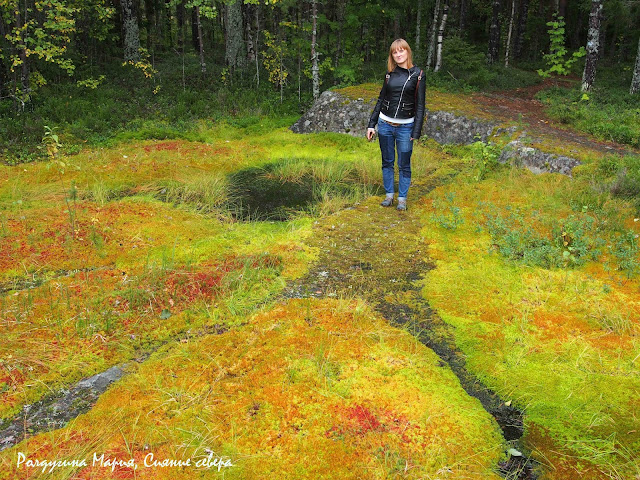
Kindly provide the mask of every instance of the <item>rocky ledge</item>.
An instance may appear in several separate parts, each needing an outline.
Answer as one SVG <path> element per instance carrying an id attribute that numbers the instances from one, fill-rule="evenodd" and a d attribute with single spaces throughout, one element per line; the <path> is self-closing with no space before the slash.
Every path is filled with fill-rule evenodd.
<path id="1" fill-rule="evenodd" d="M 377 100 L 352 99 L 334 91 L 324 91 L 312 106 L 290 129 L 295 133 L 301 134 L 323 132 L 345 133 L 357 137 L 364 137 L 371 113 Z M 488 142 L 491 137 L 506 132 L 513 134 L 518 130 L 515 126 L 507 129 L 499 128 L 498 123 L 464 116 L 445 111 L 427 111 L 422 133 L 425 137 L 433 139 L 441 144 L 470 144 L 479 141 Z M 573 167 L 580 164 L 579 160 L 569 157 L 546 153 L 534 148 L 526 146 L 517 140 L 507 145 L 500 156 L 500 162 L 525 167 L 535 173 L 549 172 L 570 175 Z"/>

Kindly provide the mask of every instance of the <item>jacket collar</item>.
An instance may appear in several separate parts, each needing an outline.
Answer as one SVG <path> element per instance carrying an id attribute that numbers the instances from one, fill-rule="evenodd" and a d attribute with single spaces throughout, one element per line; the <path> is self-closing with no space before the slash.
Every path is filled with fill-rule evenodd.
<path id="1" fill-rule="evenodd" d="M 393 71 L 403 72 L 414 73 L 417 71 L 419 71 L 417 66 L 415 65 L 412 67 L 408 69 L 403 68 L 398 65 L 397 64 Z"/>

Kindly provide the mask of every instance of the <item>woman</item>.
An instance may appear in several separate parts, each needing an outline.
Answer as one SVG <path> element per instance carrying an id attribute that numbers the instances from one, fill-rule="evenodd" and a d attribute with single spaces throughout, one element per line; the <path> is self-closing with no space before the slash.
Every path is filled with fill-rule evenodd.
<path id="1" fill-rule="evenodd" d="M 397 146 L 399 178 L 397 210 L 407 210 L 407 196 L 411 180 L 411 169 L 410 162 L 414 140 L 420 137 L 424 118 L 425 100 L 425 84 L 422 70 L 413 65 L 411 49 L 405 39 L 397 39 L 391 45 L 389 52 L 387 73 L 377 102 L 370 119 L 366 135 L 369 142 L 373 139 L 376 124 L 378 124 L 379 141 L 382 157 L 382 167 L 383 185 L 387 195 L 381 205 L 387 207 L 392 206 L 394 198 L 394 172 L 395 150 Z"/>

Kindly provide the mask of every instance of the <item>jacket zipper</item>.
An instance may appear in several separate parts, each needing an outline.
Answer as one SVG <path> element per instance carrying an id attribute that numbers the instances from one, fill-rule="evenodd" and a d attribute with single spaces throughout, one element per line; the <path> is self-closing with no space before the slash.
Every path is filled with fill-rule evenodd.
<path id="1" fill-rule="evenodd" d="M 403 88 L 401 92 L 401 94 L 396 112 L 394 116 L 394 118 L 397 118 L 397 113 L 398 115 L 399 110 L 402 100 L 402 96 L 407 83 L 410 79 L 412 77 L 413 73 L 411 73 L 408 77 L 403 86 Z"/>

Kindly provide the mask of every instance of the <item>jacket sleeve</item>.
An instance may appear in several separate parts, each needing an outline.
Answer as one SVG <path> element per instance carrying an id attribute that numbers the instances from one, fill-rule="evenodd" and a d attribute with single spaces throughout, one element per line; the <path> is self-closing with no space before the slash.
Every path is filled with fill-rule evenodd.
<path id="1" fill-rule="evenodd" d="M 425 95 L 426 89 L 425 74 L 423 71 L 421 81 L 419 82 L 417 96 L 416 105 L 415 107 L 416 109 L 414 125 L 412 132 L 412 137 L 415 141 L 420 138 L 425 115 Z"/>
<path id="2" fill-rule="evenodd" d="M 377 102 L 373 111 L 369 119 L 368 128 L 375 128 L 377 123 L 383 101 L 386 95 L 387 85 L 387 74 L 385 77 Z"/>

